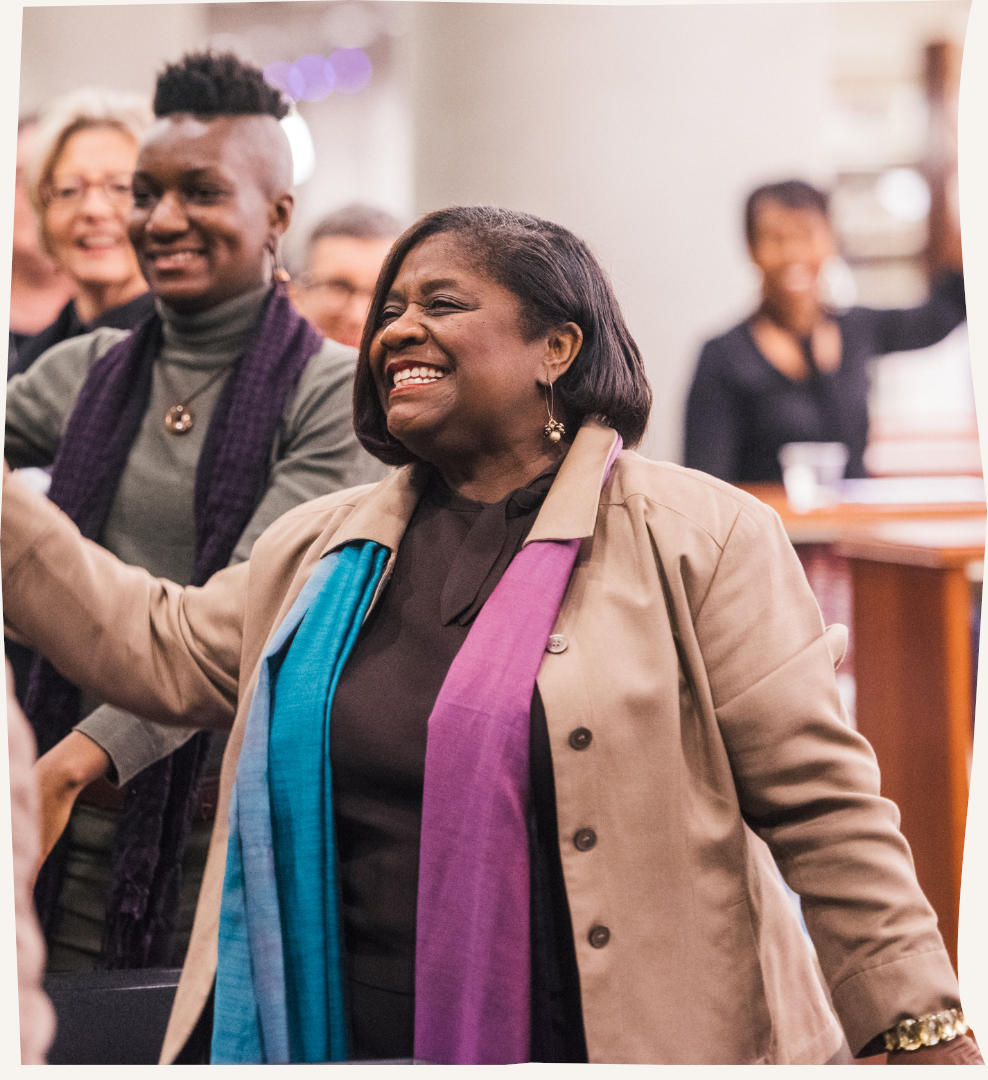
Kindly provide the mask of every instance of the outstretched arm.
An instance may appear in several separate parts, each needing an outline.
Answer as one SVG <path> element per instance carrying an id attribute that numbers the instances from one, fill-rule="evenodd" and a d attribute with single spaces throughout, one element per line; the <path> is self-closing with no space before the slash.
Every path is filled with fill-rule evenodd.
<path id="1" fill-rule="evenodd" d="M 18 639 L 42 651 L 65 676 L 89 693 L 159 721 L 188 726 L 227 727 L 232 720 L 238 685 L 246 564 L 219 572 L 205 587 L 185 589 L 124 564 L 98 545 L 85 540 L 67 517 L 5 472 L 0 560 L 3 574 L 4 620 Z"/>
<path id="2" fill-rule="evenodd" d="M 938 343 L 966 319 L 964 279 L 960 272 L 950 272 L 937 279 L 928 299 L 922 304 L 912 308 L 896 309 L 861 309 L 863 317 L 871 318 L 874 322 L 877 352 L 880 354 L 921 349 Z"/>

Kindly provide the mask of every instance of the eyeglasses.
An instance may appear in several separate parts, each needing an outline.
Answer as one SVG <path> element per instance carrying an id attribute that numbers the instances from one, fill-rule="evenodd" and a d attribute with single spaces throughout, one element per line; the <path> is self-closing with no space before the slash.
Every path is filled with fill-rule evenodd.
<path id="1" fill-rule="evenodd" d="M 91 189 L 97 189 L 104 199 L 116 209 L 128 209 L 132 202 L 132 174 L 118 174 L 104 177 L 96 181 L 88 181 L 81 177 L 69 177 L 46 184 L 42 192 L 42 202 L 45 207 L 73 208 L 82 204 Z"/>
<path id="2" fill-rule="evenodd" d="M 297 280 L 299 287 L 308 293 L 318 293 L 325 308 L 340 311 L 350 303 L 353 298 L 358 296 L 365 298 L 368 303 L 373 294 L 373 289 L 363 288 L 357 286 L 347 279 L 339 278 L 314 278 L 308 275 L 301 275 Z"/>

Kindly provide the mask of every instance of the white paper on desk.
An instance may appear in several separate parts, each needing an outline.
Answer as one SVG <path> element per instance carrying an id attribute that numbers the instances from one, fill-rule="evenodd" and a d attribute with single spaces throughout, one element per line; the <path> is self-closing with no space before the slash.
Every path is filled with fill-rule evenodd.
<path id="1" fill-rule="evenodd" d="M 878 505 L 903 504 L 922 504 L 979 503 L 985 500 L 984 480 L 980 477 L 972 476 L 947 476 L 943 477 L 893 477 L 844 480 L 841 489 L 841 499 L 843 503 Z"/>

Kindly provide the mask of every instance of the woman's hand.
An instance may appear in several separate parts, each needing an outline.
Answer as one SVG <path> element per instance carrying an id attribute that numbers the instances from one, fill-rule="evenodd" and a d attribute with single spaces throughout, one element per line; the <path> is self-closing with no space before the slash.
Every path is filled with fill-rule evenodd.
<path id="1" fill-rule="evenodd" d="M 111 763 L 108 754 L 91 739 L 79 732 L 72 731 L 35 762 L 34 771 L 40 794 L 40 835 L 41 845 L 39 867 L 44 861 L 65 829 L 77 796 L 90 782 L 105 775 Z"/>
<path id="2" fill-rule="evenodd" d="M 973 1038 L 966 1035 L 949 1041 L 911 1051 L 900 1050 L 887 1053 L 887 1064 L 892 1065 L 983 1065 L 984 1061 Z"/>

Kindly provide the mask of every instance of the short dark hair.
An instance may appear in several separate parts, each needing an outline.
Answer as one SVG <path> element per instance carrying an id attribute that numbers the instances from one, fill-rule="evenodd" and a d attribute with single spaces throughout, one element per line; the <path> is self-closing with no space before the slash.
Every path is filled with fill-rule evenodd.
<path id="1" fill-rule="evenodd" d="M 782 181 L 764 184 L 756 188 L 748 195 L 745 205 L 744 216 L 745 232 L 749 246 L 753 246 L 755 238 L 755 226 L 758 207 L 763 202 L 769 200 L 776 201 L 791 209 L 814 209 L 829 221 L 829 197 L 825 192 L 807 182 L 797 179 Z"/>
<path id="2" fill-rule="evenodd" d="M 395 242 L 382 267 L 363 332 L 354 386 L 354 420 L 357 436 L 367 450 L 388 464 L 405 464 L 418 459 L 389 433 L 369 368 L 369 351 L 389 291 L 407 254 L 427 237 L 452 232 L 462 241 L 464 253 L 480 271 L 513 293 L 521 301 L 521 333 L 530 339 L 569 321 L 582 330 L 583 342 L 576 359 L 554 385 L 555 401 L 570 433 L 574 433 L 586 417 L 601 413 L 620 434 L 628 448 L 638 444 L 645 430 L 653 396 L 638 347 L 629 332 L 609 282 L 587 245 L 565 228 L 529 214 L 499 208 L 454 206 L 427 214 L 407 229 Z"/>
<path id="3" fill-rule="evenodd" d="M 320 239 L 336 237 L 345 237 L 357 239 L 384 239 L 396 237 L 402 230 L 403 226 L 399 219 L 384 209 L 360 202 L 353 202 L 338 208 L 319 220 L 309 233 L 308 244 L 310 250 Z"/>
<path id="4" fill-rule="evenodd" d="M 262 71 L 231 53 L 216 53 L 207 51 L 186 54 L 176 63 L 167 65 L 157 78 L 153 103 L 154 116 L 159 118 L 178 113 L 189 113 L 199 116 L 244 115 L 269 115 L 280 121 L 289 112 L 289 104 L 278 89 L 265 81 Z"/>

